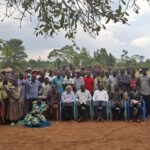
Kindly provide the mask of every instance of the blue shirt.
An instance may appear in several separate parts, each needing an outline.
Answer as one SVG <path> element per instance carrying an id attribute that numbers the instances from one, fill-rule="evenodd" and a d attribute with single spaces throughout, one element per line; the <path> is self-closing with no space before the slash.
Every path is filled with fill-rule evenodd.
<path id="1" fill-rule="evenodd" d="M 34 81 L 36 82 L 28 81 L 27 80 L 26 87 L 26 98 L 29 99 L 37 99 L 38 97 L 42 92 L 42 87 L 41 83 L 37 80 Z"/>
<path id="2" fill-rule="evenodd" d="M 62 95 L 63 91 L 63 85 L 64 81 L 63 77 L 59 76 L 61 77 L 58 77 L 54 78 L 52 83 L 56 88 L 57 92 L 61 93 Z"/>

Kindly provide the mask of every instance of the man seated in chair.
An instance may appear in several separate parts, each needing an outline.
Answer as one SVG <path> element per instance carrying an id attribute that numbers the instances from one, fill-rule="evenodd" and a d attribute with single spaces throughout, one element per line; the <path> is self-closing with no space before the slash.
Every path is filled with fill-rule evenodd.
<path id="1" fill-rule="evenodd" d="M 78 121 L 80 122 L 87 119 L 87 114 L 89 114 L 89 110 L 90 102 L 92 98 L 92 97 L 89 91 L 85 89 L 85 85 L 81 85 L 81 86 L 80 90 L 77 91 L 76 96 L 77 105 L 78 109 L 79 119 Z"/>
<path id="2" fill-rule="evenodd" d="M 73 91 L 71 86 L 67 86 L 66 89 L 66 90 L 67 91 L 63 92 L 61 101 L 62 103 L 62 120 L 70 120 L 73 118 L 74 112 L 73 114 L 74 110 L 73 112 L 74 109 L 73 108 L 73 103 L 75 100 L 75 95 Z"/>
<path id="3" fill-rule="evenodd" d="M 93 100 L 94 110 L 95 116 L 98 122 L 99 121 L 103 121 L 106 117 L 106 112 L 107 114 L 106 110 L 108 99 L 108 94 L 106 90 L 104 90 L 103 84 L 100 82 L 98 85 L 98 90 L 95 91 L 93 96 Z"/>
<path id="4" fill-rule="evenodd" d="M 114 92 L 112 93 L 110 93 L 110 98 L 112 102 L 112 110 L 113 120 L 122 120 L 123 119 L 124 109 L 124 103 L 125 97 L 122 91 L 120 94 L 119 86 L 117 85 L 115 85 L 114 88 Z"/>
<path id="5" fill-rule="evenodd" d="M 133 121 L 140 122 L 140 114 L 141 110 L 140 112 L 141 108 L 142 96 L 141 96 L 139 91 L 137 90 L 136 85 L 135 87 L 131 87 L 131 92 L 129 94 L 130 101 L 130 105 L 131 119 L 130 121 L 133 122 Z"/>

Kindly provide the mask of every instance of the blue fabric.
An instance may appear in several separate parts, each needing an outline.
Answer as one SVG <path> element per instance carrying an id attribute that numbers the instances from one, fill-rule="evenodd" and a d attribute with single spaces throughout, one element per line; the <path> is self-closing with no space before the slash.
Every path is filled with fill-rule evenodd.
<path id="1" fill-rule="evenodd" d="M 43 122 L 41 126 L 36 126 L 28 125 L 30 126 L 26 125 L 25 124 L 26 127 L 31 128 L 42 128 L 47 127 L 52 125 L 52 123 L 48 121 L 44 122 Z"/>
<path id="2" fill-rule="evenodd" d="M 53 79 L 52 85 L 56 87 L 57 92 L 61 93 L 62 95 L 63 91 L 63 85 L 64 81 L 63 77 L 59 76 L 61 77 L 57 77 Z"/>
<path id="3" fill-rule="evenodd" d="M 26 98 L 29 99 L 37 99 L 39 94 L 43 93 L 42 92 L 42 87 L 41 83 L 37 80 L 34 81 L 36 82 L 28 81 L 27 80 L 26 87 Z"/>

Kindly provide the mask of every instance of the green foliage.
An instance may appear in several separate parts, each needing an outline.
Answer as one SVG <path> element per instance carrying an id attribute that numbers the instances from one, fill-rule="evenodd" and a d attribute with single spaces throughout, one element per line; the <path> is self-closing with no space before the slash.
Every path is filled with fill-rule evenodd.
<path id="1" fill-rule="evenodd" d="M 22 46 L 23 42 L 21 40 L 17 39 L 10 39 L 9 41 L 3 42 L 3 46 L 0 47 L 2 63 L 2 67 L 10 67 L 14 69 L 15 70 L 19 70 L 24 68 L 25 66 L 26 60 L 24 60 L 28 57 L 26 53 L 25 54 L 25 49 L 23 45 Z"/>
<path id="2" fill-rule="evenodd" d="M 74 37 L 77 32 L 77 28 L 80 24 L 82 26 L 83 30 L 93 36 L 99 35 L 99 33 L 102 29 L 106 29 L 106 24 L 112 21 L 115 23 L 120 22 L 124 24 L 128 23 L 128 10 L 132 8 L 135 13 L 139 13 L 139 7 L 136 0 L 129 0 L 127 3 L 123 0 L 118 1 L 114 0 L 110 1 L 111 0 L 101 0 L 103 1 L 97 0 L 54 0 L 5 0 L 2 4 L 2 8 L 6 8 L 6 12 L 1 14 L 0 15 L 1 17 L 2 15 L 2 20 L 6 17 L 14 17 L 18 19 L 20 19 L 21 23 L 24 17 L 28 15 L 32 16 L 36 16 L 38 21 L 37 27 L 35 28 L 36 34 L 36 36 L 41 35 L 52 36 L 56 33 L 63 29 L 66 33 L 65 37 L 69 38 L 74 38 Z M 19 13 L 18 17 L 14 16 L 14 15 L 16 11 Z"/>

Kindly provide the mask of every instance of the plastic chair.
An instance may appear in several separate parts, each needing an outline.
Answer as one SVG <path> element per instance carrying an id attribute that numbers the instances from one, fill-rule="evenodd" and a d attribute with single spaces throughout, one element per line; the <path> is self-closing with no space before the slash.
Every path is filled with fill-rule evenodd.
<path id="1" fill-rule="evenodd" d="M 111 111 L 112 105 L 111 101 L 108 101 L 106 105 L 106 118 L 107 120 L 111 120 L 112 122 L 112 109 Z M 94 111 L 93 100 L 90 102 L 92 102 L 91 105 L 91 110 L 92 108 L 91 112 L 92 120 L 94 117 Z"/>
<path id="2" fill-rule="evenodd" d="M 72 102 L 70 102 L 71 104 L 71 108 L 72 106 L 74 119 L 75 121 L 77 117 L 76 114 L 76 106 L 75 108 L 76 104 L 76 101 Z M 60 104 L 60 120 L 62 120 L 62 110 L 65 105 L 66 104 L 68 103 L 64 102 L 61 101 Z"/>
<path id="3" fill-rule="evenodd" d="M 93 115 L 94 117 L 93 113 L 94 115 L 93 104 L 93 100 L 91 100 L 90 103 L 90 119 L 93 120 Z M 75 117 L 77 121 L 79 117 L 78 116 L 78 108 L 77 101 L 75 101 Z"/>
<path id="4" fill-rule="evenodd" d="M 130 113 L 131 115 L 130 108 L 130 101 L 128 100 L 126 100 L 124 104 L 125 108 L 125 120 L 129 120 L 131 117 L 131 116 Z M 144 121 L 146 118 L 146 110 L 145 103 L 144 99 L 142 99 L 141 106 L 141 117 Z"/>

